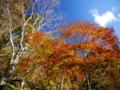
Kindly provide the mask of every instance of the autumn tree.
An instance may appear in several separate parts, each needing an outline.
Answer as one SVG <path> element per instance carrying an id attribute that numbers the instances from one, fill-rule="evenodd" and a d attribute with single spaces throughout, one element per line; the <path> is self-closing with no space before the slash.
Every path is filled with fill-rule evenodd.
<path id="1" fill-rule="evenodd" d="M 52 37 L 47 36 L 43 33 L 41 32 L 27 33 L 28 37 L 31 36 L 31 38 L 26 38 L 28 42 L 29 40 L 28 48 L 33 49 L 36 47 L 38 47 L 37 50 L 36 50 L 29 55 L 28 58 L 23 58 L 18 64 L 19 71 L 24 73 L 28 72 L 29 77 L 23 75 L 24 77 L 32 83 L 32 79 L 35 82 L 33 86 L 34 88 L 36 87 L 40 89 L 44 88 L 45 89 L 73 89 L 71 90 L 79 89 L 83 90 L 100 89 L 108 89 L 117 88 L 120 82 L 115 79 L 120 77 L 119 76 L 119 60 L 120 58 L 118 52 L 119 54 L 119 43 L 117 38 L 114 34 L 114 30 L 111 28 L 105 28 L 101 27 L 96 24 L 89 22 L 88 22 L 73 21 L 69 23 L 65 23 L 61 28 L 57 30 L 56 34 L 53 34 L 54 38 Z M 38 46 L 38 45 L 42 40 L 42 43 Z M 114 75 L 114 79 L 112 79 L 113 74 Z M 37 85 L 41 86 L 42 87 L 37 87 Z M 24 59 L 24 62 L 20 62 L 23 61 Z M 103 80 L 103 82 L 100 81 Z M 41 41 L 38 40 L 40 39 Z M 28 70 L 25 69 L 27 68 Z M 36 71 L 37 68 L 37 73 Z M 33 77 L 36 76 L 38 77 Z"/>
<path id="2" fill-rule="evenodd" d="M 38 49 L 33 52 L 30 56 L 32 57 L 28 59 L 27 58 L 24 60 L 32 61 L 31 66 L 34 62 L 35 63 L 32 67 L 30 72 L 35 74 L 31 75 L 31 80 L 33 80 L 37 82 L 34 86 L 38 85 L 42 87 L 43 85 L 44 89 L 73 89 L 85 89 L 89 90 L 94 89 L 99 89 L 103 88 L 105 89 L 112 88 L 117 86 L 115 82 L 119 82 L 114 80 L 116 80 L 116 77 L 114 76 L 114 79 L 111 79 L 111 74 L 116 76 L 119 77 L 119 69 L 118 71 L 119 63 L 119 54 L 118 56 L 119 50 L 119 46 L 118 48 L 119 43 L 117 38 L 114 34 L 114 30 L 111 28 L 105 28 L 98 26 L 98 25 L 91 22 L 72 21 L 72 22 L 64 24 L 57 32 L 54 32 L 57 34 L 53 34 L 54 38 L 52 37 L 45 36 L 43 41 L 42 38 L 41 37 L 43 36 L 41 33 L 40 37 L 37 33 L 34 33 L 32 37 L 32 34 L 29 34 L 32 38 L 29 40 L 30 46 L 28 44 L 28 48 L 33 48 L 37 47 L 38 43 L 37 45 L 36 43 L 42 42 L 38 40 L 41 39 L 43 42 L 40 45 Z M 24 68 L 25 64 L 20 63 L 19 66 Z M 38 69 L 37 74 L 32 68 L 37 68 Z M 38 76 L 36 77 L 32 77 L 36 74 Z M 115 72 L 112 70 L 118 70 Z M 101 80 L 105 81 L 101 83 Z M 29 64 L 28 67 L 29 69 Z M 114 65 L 114 69 L 113 68 Z"/>
<path id="3" fill-rule="evenodd" d="M 59 20 L 61 20 L 61 16 L 59 17 L 55 11 L 60 2 L 59 0 L 45 0 L 47 1 L 41 0 L 0 0 L 0 36 L 1 45 L 0 50 L 4 50 L 6 52 L 0 52 L 0 60 L 5 62 L 6 66 L 5 72 L 1 74 L 0 85 L 4 85 L 10 78 L 13 74 L 16 69 L 16 66 L 18 63 L 19 58 L 26 52 L 28 51 L 26 45 L 29 43 L 26 41 L 24 41 L 24 37 L 25 38 L 27 33 L 29 32 L 33 32 L 36 30 L 40 30 L 45 31 L 45 27 L 49 27 L 49 31 L 55 27 L 58 23 L 57 24 L 55 23 Z M 8 56 L 6 59 L 6 55 Z M 39 42 L 38 47 L 40 44 Z M 10 51 L 7 51 L 8 50 Z"/>
<path id="4" fill-rule="evenodd" d="M 67 23 L 60 27 L 62 28 L 57 30 L 62 34 L 59 34 L 63 40 L 64 38 L 65 42 L 67 42 L 71 44 L 71 48 L 72 48 L 74 52 L 76 52 L 79 58 L 82 58 L 82 61 L 82 62 L 75 65 L 79 67 L 80 68 L 75 70 L 77 70 L 79 74 L 84 74 L 85 78 L 78 77 L 78 74 L 74 75 L 73 81 L 77 82 L 79 84 L 77 84 L 81 90 L 84 89 L 91 90 L 92 88 L 93 82 L 97 81 L 98 79 L 100 86 L 100 83 L 99 78 L 95 78 L 98 76 L 96 75 L 100 75 L 102 79 L 103 78 L 105 74 L 105 76 L 109 77 L 109 76 L 106 71 L 107 70 L 111 72 L 110 68 L 112 69 L 115 64 L 114 63 L 112 67 L 111 65 L 112 63 L 117 62 L 118 64 L 119 57 L 118 52 L 119 54 L 119 43 L 118 39 L 114 34 L 114 30 L 111 28 L 107 28 L 101 27 L 98 25 L 91 22 L 71 21 L 73 22 Z M 81 60 L 81 59 L 77 59 L 80 60 Z M 100 88 L 103 86 L 99 87 Z M 114 52 L 114 56 L 113 54 Z M 72 58 L 71 60 L 73 60 Z M 75 79 L 76 78 L 78 79 Z M 79 81 L 81 82 L 78 82 Z"/>

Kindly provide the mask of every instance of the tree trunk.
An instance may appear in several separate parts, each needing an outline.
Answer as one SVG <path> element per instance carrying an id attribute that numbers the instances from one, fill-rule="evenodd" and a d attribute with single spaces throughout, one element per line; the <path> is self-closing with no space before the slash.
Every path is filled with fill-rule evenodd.
<path id="1" fill-rule="evenodd" d="M 14 63 L 10 63 L 7 69 L 3 75 L 0 80 L 0 85 L 4 85 L 9 81 L 15 70 L 16 66 L 16 64 Z"/>
<path id="2" fill-rule="evenodd" d="M 61 81 L 61 89 L 59 90 L 64 90 L 62 89 L 63 87 L 64 79 L 64 75 L 63 74 Z"/>
<path id="3" fill-rule="evenodd" d="M 4 85 L 9 81 L 15 70 L 16 66 L 18 62 L 18 60 L 22 52 L 20 50 L 16 55 L 14 60 L 12 57 L 9 63 L 8 67 L 4 74 L 2 76 L 0 80 L 0 85 Z"/>
<path id="4" fill-rule="evenodd" d="M 91 90 L 91 81 L 90 74 L 88 74 L 87 77 L 87 90 Z"/>

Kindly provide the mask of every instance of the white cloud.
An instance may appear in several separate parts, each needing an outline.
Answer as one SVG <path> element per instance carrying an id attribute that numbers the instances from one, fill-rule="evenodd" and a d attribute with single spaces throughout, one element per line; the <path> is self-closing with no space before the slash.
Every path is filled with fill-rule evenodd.
<path id="1" fill-rule="evenodd" d="M 114 21 L 118 20 L 114 15 L 112 12 L 108 11 L 101 15 L 100 16 L 97 10 L 98 9 L 93 9 L 92 11 L 91 9 L 91 12 L 95 19 L 95 22 L 99 24 L 101 26 L 106 27 L 107 24 Z"/>

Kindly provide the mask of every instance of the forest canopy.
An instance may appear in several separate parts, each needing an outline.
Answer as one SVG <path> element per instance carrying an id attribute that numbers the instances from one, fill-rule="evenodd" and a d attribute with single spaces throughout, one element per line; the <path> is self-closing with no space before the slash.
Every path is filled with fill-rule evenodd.
<path id="1" fill-rule="evenodd" d="M 58 5 L 59 7 L 60 1 L 58 0 L 0 0 L 0 88 L 3 90 L 63 90 L 118 90 L 120 87 L 120 47 L 120 43 L 117 37 L 114 33 L 114 28 L 106 27 L 102 27 L 95 23 L 88 21 L 75 20 L 73 21 L 60 23 L 63 18 L 61 11 L 56 12 Z"/>

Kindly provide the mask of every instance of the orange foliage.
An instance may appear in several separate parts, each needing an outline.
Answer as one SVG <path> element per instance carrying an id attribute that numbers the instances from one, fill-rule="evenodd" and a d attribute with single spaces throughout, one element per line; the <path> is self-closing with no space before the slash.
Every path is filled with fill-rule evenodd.
<path id="1" fill-rule="evenodd" d="M 103 73 L 110 76 L 110 75 L 119 77 L 120 75 L 111 68 L 115 63 L 119 63 L 120 57 L 119 53 L 118 46 L 119 43 L 117 38 L 114 34 L 114 30 L 111 28 L 106 28 L 100 27 L 96 24 L 94 24 L 90 22 L 85 22 L 73 21 L 69 23 L 67 23 L 60 29 L 56 31 L 61 33 L 61 35 L 58 35 L 57 40 L 55 40 L 46 35 L 42 32 L 37 31 L 33 33 L 28 33 L 26 39 L 24 40 L 28 40 L 28 48 L 29 48 L 33 49 L 37 47 L 37 48 L 31 55 L 30 53 L 30 58 L 24 58 L 24 63 L 19 62 L 18 66 L 24 68 L 33 68 L 28 72 L 29 76 L 31 73 L 33 76 L 37 76 L 43 78 L 45 79 L 43 80 L 51 80 L 51 78 L 59 78 L 63 75 L 67 78 L 73 80 L 74 78 L 75 77 L 79 79 L 87 79 L 87 75 L 91 74 L 90 77 L 99 77 L 99 75 L 103 75 Z M 118 71 L 117 66 L 114 69 Z M 61 76 L 57 77 L 58 73 Z M 35 70 L 35 68 L 37 70 L 37 74 Z M 25 71 L 24 69 L 23 72 Z"/>

